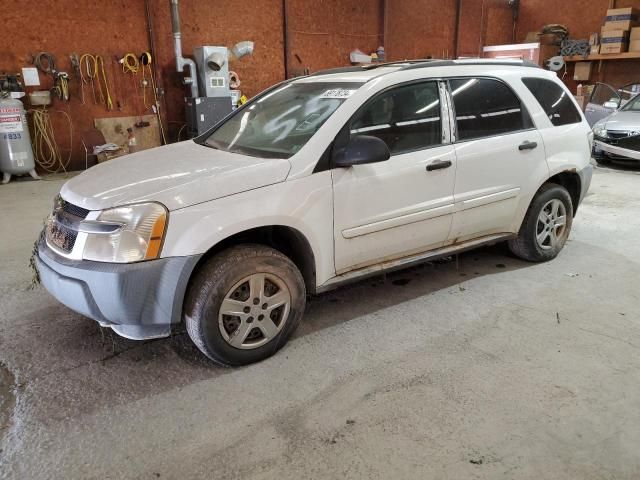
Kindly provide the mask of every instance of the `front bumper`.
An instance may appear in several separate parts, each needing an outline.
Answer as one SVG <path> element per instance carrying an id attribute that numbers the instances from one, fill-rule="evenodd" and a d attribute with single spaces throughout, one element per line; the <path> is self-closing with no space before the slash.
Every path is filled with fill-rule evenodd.
<path id="1" fill-rule="evenodd" d="M 631 161 L 640 161 L 640 151 L 628 148 L 619 144 L 614 145 L 597 139 L 594 140 L 593 155 L 596 159 L 602 158 L 606 156 L 614 160 L 617 159 Z"/>
<path id="2" fill-rule="evenodd" d="M 180 322 L 184 296 L 189 278 L 200 256 L 174 257 L 129 264 L 119 264 L 67 259 L 57 254 L 43 240 L 39 243 L 36 261 L 42 285 L 60 302 L 75 311 L 98 322 L 105 327 L 109 327 L 123 337 L 139 340 L 169 336 L 172 324 Z"/>

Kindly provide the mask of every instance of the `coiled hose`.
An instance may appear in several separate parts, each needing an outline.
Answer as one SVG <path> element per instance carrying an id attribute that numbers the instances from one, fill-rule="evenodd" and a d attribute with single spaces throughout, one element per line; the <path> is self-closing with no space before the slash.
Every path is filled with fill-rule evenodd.
<path id="1" fill-rule="evenodd" d="M 33 117 L 34 134 L 32 142 L 34 156 L 39 167 L 50 173 L 66 172 L 71 160 L 73 141 L 73 125 L 70 117 L 65 111 L 59 110 L 58 113 L 62 113 L 68 121 L 69 125 L 70 138 L 69 143 L 69 154 L 66 160 L 63 159 L 56 141 L 49 111 L 45 108 L 29 110 Z"/>
<path id="2" fill-rule="evenodd" d="M 54 85 L 51 90 L 60 100 L 69 101 L 69 80 L 68 75 L 64 72 L 58 72 L 56 68 L 56 63 L 55 56 L 48 52 L 40 52 L 34 56 L 33 63 L 39 70 L 48 75 L 51 75 L 54 80 Z"/>

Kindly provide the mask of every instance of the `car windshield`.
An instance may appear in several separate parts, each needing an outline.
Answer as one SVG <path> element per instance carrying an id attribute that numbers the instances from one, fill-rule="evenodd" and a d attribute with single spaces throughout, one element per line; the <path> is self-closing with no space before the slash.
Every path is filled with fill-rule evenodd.
<path id="1" fill-rule="evenodd" d="M 360 87 L 363 83 L 343 82 L 294 82 L 278 87 L 253 101 L 227 120 L 206 139 L 205 145 L 218 149 L 252 156 L 268 158 L 289 158 L 301 149 L 340 105 Z"/>
<path id="2" fill-rule="evenodd" d="M 637 95 L 623 106 L 621 110 L 630 111 L 640 111 L 640 95 Z"/>

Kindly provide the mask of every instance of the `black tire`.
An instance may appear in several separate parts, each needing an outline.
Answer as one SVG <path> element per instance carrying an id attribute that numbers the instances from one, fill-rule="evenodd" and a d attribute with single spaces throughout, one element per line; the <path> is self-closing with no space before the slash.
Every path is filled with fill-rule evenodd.
<path id="1" fill-rule="evenodd" d="M 573 207 L 571 198 L 567 190 L 562 186 L 552 183 L 547 183 L 542 186 L 534 197 L 529 207 L 517 236 L 508 242 L 509 248 L 516 256 L 531 262 L 543 262 L 555 258 L 562 249 L 570 233 L 573 217 Z M 543 209 L 548 208 L 550 201 L 559 200 L 564 207 L 565 215 L 565 224 L 563 229 L 559 228 L 553 229 L 558 234 L 553 236 L 556 242 L 552 242 L 549 233 L 541 246 L 537 235 L 544 236 L 545 231 L 544 224 L 538 221 Z"/>
<path id="2" fill-rule="evenodd" d="M 607 167 L 611 165 L 611 161 L 608 159 L 604 157 L 594 157 L 595 160 L 598 165 Z"/>
<path id="3" fill-rule="evenodd" d="M 260 361 L 276 353 L 289 339 L 299 324 L 305 308 L 306 294 L 303 277 L 293 262 L 287 257 L 278 251 L 262 245 L 247 244 L 230 248 L 214 256 L 199 268 L 192 279 L 185 300 L 183 313 L 187 331 L 194 344 L 210 359 L 221 366 L 240 366 Z M 276 313 L 272 324 L 281 330 L 270 339 L 260 330 L 268 318 L 261 319 L 260 325 L 257 317 L 234 317 L 221 314 L 220 309 L 224 300 L 236 301 L 234 295 L 245 292 L 248 298 L 238 297 L 247 304 L 244 308 L 253 305 L 251 281 L 247 281 L 230 292 L 240 282 L 257 274 L 265 277 L 263 288 L 265 301 L 269 299 L 266 295 L 267 288 L 275 287 L 277 294 L 282 289 L 290 300 L 288 309 L 284 308 L 279 312 L 289 311 L 284 319 L 284 313 Z M 238 349 L 230 343 L 231 339 L 225 339 L 225 335 L 232 338 L 239 335 L 233 328 L 234 323 L 238 324 L 237 329 L 249 330 L 246 336 L 249 341 L 256 331 L 259 336 L 251 346 L 266 340 L 265 344 L 255 347 L 242 344 Z M 283 315 L 282 324 L 276 324 L 278 314 Z M 268 304 L 259 305 L 262 301 L 255 304 L 255 310 Z M 275 282 L 280 282 L 281 289 Z M 252 309 L 250 315 L 255 315 Z"/>

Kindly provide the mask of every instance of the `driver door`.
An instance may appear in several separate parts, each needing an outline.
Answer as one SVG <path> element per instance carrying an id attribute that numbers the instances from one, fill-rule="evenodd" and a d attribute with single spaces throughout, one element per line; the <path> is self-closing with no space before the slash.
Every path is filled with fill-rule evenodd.
<path id="1" fill-rule="evenodd" d="M 454 149 L 449 140 L 449 111 L 442 103 L 443 85 L 436 81 L 423 81 L 394 87 L 377 94 L 358 111 L 342 133 L 349 138 L 359 135 L 376 136 L 385 142 L 391 153 L 390 159 L 384 162 L 333 169 L 332 173 L 334 196 L 335 267 L 338 274 L 441 247 L 449 234 L 454 206 L 453 196 L 455 180 L 456 160 Z"/>

